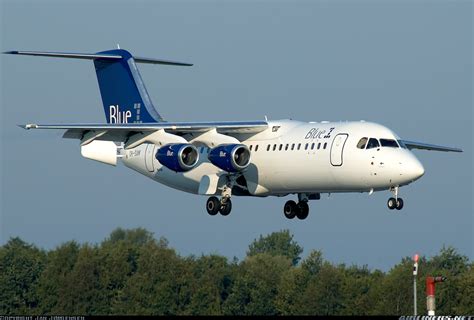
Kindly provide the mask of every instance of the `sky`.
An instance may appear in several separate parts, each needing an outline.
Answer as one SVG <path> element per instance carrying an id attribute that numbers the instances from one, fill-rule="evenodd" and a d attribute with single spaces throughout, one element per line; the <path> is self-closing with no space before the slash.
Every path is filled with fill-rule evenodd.
<path id="1" fill-rule="evenodd" d="M 322 200 L 310 202 L 310 215 L 305 221 L 285 219 L 282 212 L 283 204 L 293 197 L 277 198 L 234 197 L 231 216 L 209 216 L 205 210 L 206 198 L 173 190 L 120 165 L 113 167 L 82 158 L 77 140 L 62 139 L 59 131 L 25 131 L 15 125 L 25 123 L 105 122 L 94 68 L 90 61 L 1 55 L 1 187 L 0 244 L 6 243 L 10 237 L 18 236 L 45 249 L 51 249 L 68 240 L 98 244 L 117 227 L 128 228 L 144 227 L 159 237 L 165 237 L 181 255 L 218 254 L 243 259 L 250 242 L 262 235 L 288 228 L 304 249 L 303 258 L 313 249 L 322 251 L 325 258 L 334 263 L 366 265 L 372 269 L 388 270 L 402 258 L 417 253 L 432 257 L 444 246 L 453 246 L 461 253 L 473 259 L 473 71 L 473 5 L 471 1 L 216 1 L 3 1 L 1 5 L 1 49 L 82 52 L 91 53 L 114 48 L 118 45 L 136 55 L 195 63 L 193 67 L 138 65 L 152 99 L 160 114 L 168 121 L 185 121 L 291 119 L 310 121 L 366 120 L 384 124 L 404 139 L 464 148 L 464 153 L 414 151 L 426 169 L 424 177 L 399 191 L 406 204 L 402 211 L 390 211 L 385 204 L 391 193 L 322 195 Z"/>

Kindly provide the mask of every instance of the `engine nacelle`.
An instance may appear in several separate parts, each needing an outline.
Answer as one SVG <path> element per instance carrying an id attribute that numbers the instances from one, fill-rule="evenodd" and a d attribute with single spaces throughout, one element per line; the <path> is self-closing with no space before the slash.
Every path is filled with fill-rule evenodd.
<path id="1" fill-rule="evenodd" d="M 244 170 L 249 165 L 250 161 L 250 152 L 247 146 L 240 144 L 223 144 L 225 145 L 220 145 L 210 150 L 208 157 L 211 163 L 223 170 L 230 172 L 238 172 Z"/>
<path id="2" fill-rule="evenodd" d="M 155 156 L 158 161 L 164 166 L 176 172 L 183 172 L 188 171 L 194 168 L 198 162 L 199 158 L 199 153 L 196 147 L 190 144 L 169 144 L 160 148 L 157 152 Z"/>

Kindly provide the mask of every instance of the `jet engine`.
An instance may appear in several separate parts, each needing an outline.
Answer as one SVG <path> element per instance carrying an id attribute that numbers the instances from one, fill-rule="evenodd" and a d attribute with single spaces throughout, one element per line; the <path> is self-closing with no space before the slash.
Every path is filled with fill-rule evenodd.
<path id="1" fill-rule="evenodd" d="M 196 147 L 190 144 L 169 144 L 162 147 L 157 151 L 156 155 L 156 159 L 164 166 L 176 172 L 183 172 L 188 171 L 194 168 L 198 162 L 199 158 L 199 153 Z"/>
<path id="2" fill-rule="evenodd" d="M 230 172 L 238 172 L 244 170 L 249 165 L 250 161 L 250 152 L 247 146 L 240 144 L 224 144 L 216 147 L 210 150 L 208 157 L 211 163 L 223 170 Z"/>

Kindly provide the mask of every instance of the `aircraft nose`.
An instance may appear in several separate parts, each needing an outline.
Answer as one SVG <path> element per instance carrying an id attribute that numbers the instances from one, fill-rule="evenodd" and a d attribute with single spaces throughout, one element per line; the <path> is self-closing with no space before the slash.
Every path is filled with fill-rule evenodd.
<path id="1" fill-rule="evenodd" d="M 424 167 L 423 166 L 419 160 L 414 157 L 411 160 L 407 169 L 408 169 L 408 175 L 411 181 L 412 180 L 413 181 L 418 179 L 424 175 L 425 171 Z"/>

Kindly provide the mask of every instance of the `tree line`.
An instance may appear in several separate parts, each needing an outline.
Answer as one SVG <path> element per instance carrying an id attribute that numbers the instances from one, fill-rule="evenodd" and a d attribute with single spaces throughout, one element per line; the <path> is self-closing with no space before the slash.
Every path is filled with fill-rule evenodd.
<path id="1" fill-rule="evenodd" d="M 52 250 L 43 250 L 16 237 L 0 247 L 0 315 L 25 314 L 144 315 L 411 315 L 413 311 L 412 262 L 410 257 L 405 257 L 387 272 L 371 270 L 366 266 L 335 264 L 324 259 L 321 251 L 313 250 L 302 260 L 303 249 L 286 229 L 254 240 L 249 246 L 246 257 L 241 261 L 214 254 L 197 256 L 180 256 L 164 238 L 155 239 L 152 233 L 142 228 L 126 230 L 118 228 L 99 244 L 80 244 L 74 241 L 64 243 Z M 442 275 L 449 279 L 437 287 L 437 315 L 459 315 L 474 314 L 474 264 L 451 247 L 444 247 L 433 258 L 421 257 L 419 262 L 418 309 L 420 314 L 426 314 L 425 289 L 424 280 L 427 275 Z"/>

